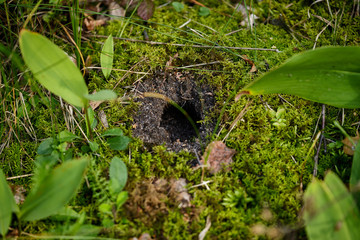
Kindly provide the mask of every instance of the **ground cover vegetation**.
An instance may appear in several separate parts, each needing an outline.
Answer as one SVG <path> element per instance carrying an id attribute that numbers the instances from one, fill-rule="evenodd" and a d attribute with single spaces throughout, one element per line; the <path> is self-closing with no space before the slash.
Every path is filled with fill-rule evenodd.
<path id="1" fill-rule="evenodd" d="M 356 228 L 359 218 L 357 189 L 359 156 L 358 137 L 358 98 L 356 93 L 359 70 L 358 48 L 338 48 L 359 45 L 359 1 L 156 1 L 139 1 L 17 1 L 0 1 L 0 52 L 1 58 L 0 91 L 1 106 L 0 145 L 0 234 L 5 238 L 127 239 L 136 237 L 142 239 L 319 239 L 327 234 L 335 238 L 355 239 L 360 234 Z M 339 75 L 347 81 L 338 86 L 331 86 L 333 77 Z M 314 85 L 302 84 L 304 77 L 321 79 Z M 323 46 L 338 46 L 322 51 Z M 294 81 L 289 85 L 289 77 Z"/>

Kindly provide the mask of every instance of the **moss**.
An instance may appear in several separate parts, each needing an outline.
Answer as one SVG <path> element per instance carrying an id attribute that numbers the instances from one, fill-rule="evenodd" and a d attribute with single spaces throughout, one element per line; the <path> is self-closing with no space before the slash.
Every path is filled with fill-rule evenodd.
<path id="1" fill-rule="evenodd" d="M 269 227 L 286 227 L 298 230 L 298 218 L 302 205 L 300 185 L 307 186 L 311 179 L 314 165 L 311 158 L 303 165 L 311 145 L 322 106 L 290 95 L 278 95 L 244 98 L 224 106 L 224 101 L 236 90 L 235 85 L 242 87 L 270 69 L 278 66 L 291 56 L 303 50 L 312 48 L 316 37 L 326 24 L 315 17 L 307 18 L 307 11 L 331 20 L 328 9 L 321 3 L 309 6 L 309 1 L 254 1 L 253 9 L 261 19 L 255 30 L 245 29 L 229 35 L 225 34 L 238 29 L 242 16 L 227 5 L 215 0 L 205 2 L 213 10 L 208 18 L 198 16 L 199 7 L 186 4 L 183 12 L 177 13 L 170 5 L 156 9 L 155 15 L 146 23 L 131 18 L 125 27 L 124 21 L 112 21 L 105 27 L 97 29 L 97 34 L 117 36 L 124 27 L 123 38 L 143 40 L 142 31 L 147 31 L 151 41 L 187 44 L 184 48 L 172 45 L 154 45 L 115 40 L 114 69 L 130 70 L 136 73 L 114 70 L 109 79 L 105 80 L 101 71 L 92 69 L 86 76 L 89 91 L 114 88 L 121 99 L 100 105 L 99 109 L 104 110 L 110 127 L 120 127 L 126 136 L 131 136 L 133 118 L 138 106 L 132 99 L 134 86 L 140 82 L 145 72 L 149 78 L 154 71 L 163 71 L 168 59 L 178 53 L 178 57 L 173 60 L 174 71 L 187 71 L 204 75 L 202 82 L 208 84 L 214 89 L 216 104 L 211 116 L 217 119 L 222 108 L 224 112 L 217 138 L 222 139 L 228 134 L 225 140 L 227 146 L 236 150 L 230 172 L 222 172 L 212 176 L 205 171 L 204 180 L 210 180 L 209 190 L 202 186 L 187 189 L 192 197 L 191 208 L 180 209 L 167 199 L 161 203 L 166 210 L 155 222 L 145 218 L 138 219 L 127 215 L 125 208 L 118 212 L 118 220 L 113 227 L 103 229 L 101 235 L 108 237 L 130 238 L 147 232 L 156 237 L 170 239 L 194 239 L 205 228 L 207 215 L 211 218 L 212 225 L 207 235 L 210 239 L 267 239 L 253 234 L 251 227 L 259 223 Z M 93 159 L 87 178 L 90 188 L 84 184 L 81 192 L 74 201 L 78 211 L 86 212 L 90 223 L 100 225 L 104 217 L 98 210 L 98 205 L 108 200 L 108 171 L 110 159 L 115 155 L 121 157 L 127 166 L 129 177 L 125 190 L 130 193 L 143 183 L 151 184 L 156 179 L 186 178 L 189 187 L 201 183 L 203 172 L 192 168 L 189 163 L 197 161 L 195 155 L 186 151 L 178 153 L 170 152 L 163 146 L 147 148 L 140 139 L 133 139 L 126 151 L 113 151 L 99 141 L 100 147 L 97 152 L 91 154 Z M 342 2 L 330 1 L 333 13 L 339 11 L 337 28 L 327 27 L 319 38 L 316 46 L 335 45 L 358 45 L 359 26 L 355 24 L 359 17 L 350 18 L 351 4 L 346 4 L 344 9 Z M 7 175 L 19 175 L 31 172 L 37 144 L 23 139 L 18 143 L 12 142 L 1 154 L 1 167 Z M 53 123 L 57 124 L 56 132 L 65 129 L 62 110 L 55 104 L 52 111 L 38 106 L 31 117 L 33 125 L 39 138 L 45 138 L 53 135 Z M 328 148 L 328 153 L 320 152 L 318 174 L 321 179 L 328 170 L 338 171 L 344 180 L 348 181 L 351 158 L 343 154 L 341 147 Z M 327 124 L 324 131 L 328 142 L 342 140 L 342 133 L 330 123 L 342 116 L 342 112 L 332 107 L 326 107 Z M 252 200 L 243 206 L 228 207 L 222 204 L 228 193 L 234 192 L 242 188 Z M 275 47 L 282 52 L 193 48 L 189 45 L 200 44 L 212 45 L 216 43 L 223 46 L 233 46 L 267 48 Z M 90 55 L 94 64 L 99 67 L 102 38 L 83 44 L 84 55 Z M 272 124 L 267 105 L 275 110 L 279 107 L 285 108 L 286 127 L 278 128 Z M 355 135 L 356 131 L 352 124 L 358 121 L 359 111 L 345 109 L 343 126 L 350 135 Z M 246 114 L 229 134 L 230 126 L 251 98 L 252 102 Z M 284 23 L 292 28 L 294 32 L 287 31 L 286 27 L 270 23 L 282 15 Z M 186 27 L 178 28 L 186 22 L 188 17 L 192 19 L 188 26 L 201 32 L 204 37 L 198 36 Z M 244 56 L 252 60 L 258 69 L 258 73 L 250 73 L 251 65 L 243 60 Z M 271 220 L 264 220 L 261 215 L 265 208 L 273 214 Z M 41 221 L 34 232 L 48 231 Z M 219 61 L 210 65 L 180 68 L 185 66 Z M 100 134 L 105 130 L 99 125 L 96 133 Z M 16 182 L 22 184 L 29 183 L 25 178 Z M 214 28 L 215 32 L 202 25 Z M 76 155 L 83 154 L 75 149 Z M 75 117 L 82 124 L 80 116 Z M 20 136 L 27 136 L 23 130 Z M 155 1 L 159 4 L 164 1 Z"/>

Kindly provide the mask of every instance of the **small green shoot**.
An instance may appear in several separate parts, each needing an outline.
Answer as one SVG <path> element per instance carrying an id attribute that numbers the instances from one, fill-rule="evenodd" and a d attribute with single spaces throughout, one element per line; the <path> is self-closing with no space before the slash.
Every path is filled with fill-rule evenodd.
<path id="1" fill-rule="evenodd" d="M 110 75 L 112 69 L 114 54 L 114 48 L 113 39 L 112 35 L 109 35 L 109 36 L 106 40 L 103 46 L 100 57 L 101 68 L 104 75 L 106 79 L 108 79 Z"/>
<path id="2" fill-rule="evenodd" d="M 269 113 L 272 118 L 271 121 L 273 126 L 274 126 L 278 128 L 282 128 L 286 126 L 286 119 L 283 118 L 285 111 L 285 109 L 280 107 L 279 107 L 277 111 L 276 112 L 270 108 Z"/>
<path id="3" fill-rule="evenodd" d="M 233 192 L 228 192 L 226 197 L 223 200 L 222 206 L 223 205 L 230 208 L 246 208 L 247 204 L 248 203 L 252 201 L 253 201 L 253 199 L 247 196 L 247 194 L 243 188 L 239 188 L 241 189 L 238 189 Z"/>

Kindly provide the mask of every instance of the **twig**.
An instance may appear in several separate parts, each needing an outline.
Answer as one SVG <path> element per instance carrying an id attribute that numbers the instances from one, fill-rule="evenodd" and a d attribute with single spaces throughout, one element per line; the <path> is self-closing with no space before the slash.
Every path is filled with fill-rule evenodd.
<path id="1" fill-rule="evenodd" d="M 322 118 L 322 122 L 321 135 L 319 140 L 319 144 L 315 155 L 314 158 L 314 163 L 313 176 L 316 177 L 318 168 L 318 159 L 322 143 L 324 136 L 323 132 L 325 127 L 325 104 L 323 104 L 322 107 L 322 113 L 321 111 Z M 326 146 L 325 144 L 324 142 L 324 146 Z"/>
<path id="2" fill-rule="evenodd" d="M 318 34 L 315 39 L 315 44 L 314 42 L 313 51 L 316 47 L 316 46 L 318 39 L 320 36 L 327 28 L 331 23 L 330 21 Z"/>
<path id="3" fill-rule="evenodd" d="M 189 68 L 201 66 L 216 64 L 221 63 L 220 61 L 215 61 L 214 62 L 204 63 L 191 65 L 179 67 L 176 68 Z"/>
<path id="4" fill-rule="evenodd" d="M 245 115 L 248 110 L 248 107 L 251 105 L 252 101 L 253 100 L 249 101 L 246 105 L 238 115 L 235 119 L 231 125 L 229 130 L 225 137 L 223 138 L 222 142 L 224 142 L 228 137 L 231 132 L 239 120 Z"/>
<path id="5" fill-rule="evenodd" d="M 224 49 L 243 50 L 249 50 L 266 51 L 281 52 L 280 50 L 276 49 L 260 48 L 240 47 L 231 47 L 223 46 L 197 45 L 192 45 L 173 43 L 167 43 L 163 42 L 149 41 L 137 39 L 133 39 L 117 37 L 113 37 L 114 39 L 132 42 L 136 42 L 145 43 L 152 45 L 164 45 L 173 46 L 184 47 L 203 48 L 207 48 Z M 108 38 L 108 36 L 98 35 L 91 35 L 88 37 L 103 38 Z"/>
<path id="6" fill-rule="evenodd" d="M 17 179 L 25 177 L 33 176 L 35 174 L 24 174 L 26 175 L 22 175 L 10 177 L 6 178 L 6 180 L 10 180 Z"/>

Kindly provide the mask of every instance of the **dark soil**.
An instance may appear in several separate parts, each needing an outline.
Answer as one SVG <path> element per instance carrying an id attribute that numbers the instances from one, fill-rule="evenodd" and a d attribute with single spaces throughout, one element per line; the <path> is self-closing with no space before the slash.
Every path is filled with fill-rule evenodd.
<path id="1" fill-rule="evenodd" d="M 214 121 L 203 121 L 213 109 L 215 101 L 213 92 L 209 86 L 199 83 L 203 76 L 199 75 L 195 75 L 188 72 L 163 72 L 157 71 L 153 76 L 138 84 L 137 89 L 140 93 L 149 92 L 160 93 L 171 99 L 184 109 L 196 124 L 199 131 L 200 140 L 194 128 L 184 114 L 179 111 L 176 107 L 163 99 L 146 97 L 137 99 L 141 104 L 139 109 L 134 119 L 134 126 L 133 135 L 142 139 L 147 147 L 164 144 L 171 150 L 175 151 L 186 150 L 191 151 L 195 150 L 200 151 L 201 145 L 205 146 L 206 136 L 212 133 L 214 126 Z"/>

